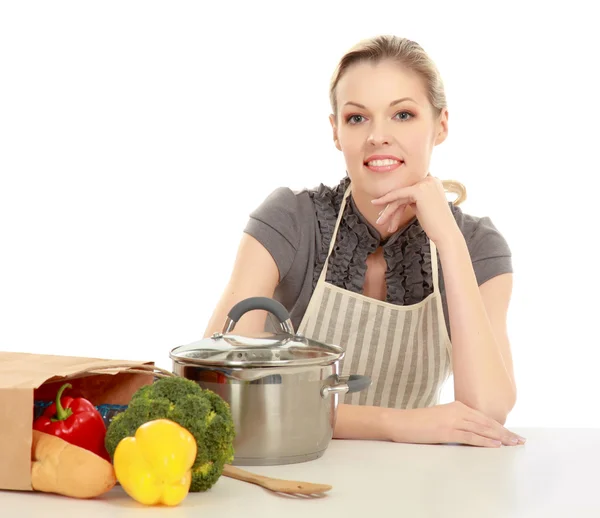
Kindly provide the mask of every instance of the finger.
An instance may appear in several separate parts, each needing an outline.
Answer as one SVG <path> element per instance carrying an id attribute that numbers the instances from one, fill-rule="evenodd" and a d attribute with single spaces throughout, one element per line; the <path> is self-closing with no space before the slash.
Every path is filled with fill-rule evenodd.
<path id="1" fill-rule="evenodd" d="M 389 220 L 396 210 L 401 204 L 400 202 L 391 202 L 386 206 L 380 214 L 378 220 L 377 218 L 376 224 L 381 225 L 385 224 Z"/>
<path id="2" fill-rule="evenodd" d="M 388 227 L 388 232 L 393 233 L 399 228 L 404 212 L 406 208 L 406 205 L 400 205 L 393 215 L 391 219 L 390 223 Z"/>
<path id="3" fill-rule="evenodd" d="M 410 202 L 414 202 L 414 194 L 415 190 L 413 186 L 402 188 L 391 191 L 383 196 L 372 200 L 372 204 L 377 205 L 384 205 L 391 202 L 398 201 L 405 203 Z"/>
<path id="4" fill-rule="evenodd" d="M 502 443 L 499 441 L 482 436 L 476 433 L 462 430 L 456 430 L 452 435 L 452 441 L 458 442 L 464 444 L 475 446 L 495 448 L 501 447 Z"/>
<path id="5" fill-rule="evenodd" d="M 518 438 L 512 436 L 502 429 L 502 427 L 491 426 L 487 424 L 465 420 L 463 424 L 459 427 L 465 431 L 472 432 L 480 436 L 497 441 L 499 441 L 506 446 L 514 446 L 519 444 Z"/>
<path id="6" fill-rule="evenodd" d="M 467 407 L 468 410 L 466 419 L 484 426 L 488 428 L 493 429 L 500 433 L 509 441 L 513 443 L 516 438 L 517 443 L 524 444 L 526 439 L 512 432 L 511 432 L 495 420 L 476 410 L 469 407 Z"/>

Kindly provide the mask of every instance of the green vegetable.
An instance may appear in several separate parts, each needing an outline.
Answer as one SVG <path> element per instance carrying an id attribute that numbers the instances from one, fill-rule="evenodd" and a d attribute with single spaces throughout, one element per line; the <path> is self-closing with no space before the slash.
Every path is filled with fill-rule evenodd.
<path id="1" fill-rule="evenodd" d="M 157 380 L 153 384 L 142 387 L 133 395 L 127 409 L 114 417 L 107 429 L 105 440 L 105 445 L 112 459 L 118 443 L 126 437 L 134 437 L 138 427 L 147 422 L 158 419 L 169 419 L 189 430 L 196 440 L 198 446 L 196 460 L 192 467 L 192 479 L 190 492 L 201 492 L 210 489 L 222 474 L 224 464 L 231 463 L 234 457 L 234 446 L 235 430 L 229 405 L 219 396 L 210 390 L 202 389 L 196 382 L 177 376 Z"/>

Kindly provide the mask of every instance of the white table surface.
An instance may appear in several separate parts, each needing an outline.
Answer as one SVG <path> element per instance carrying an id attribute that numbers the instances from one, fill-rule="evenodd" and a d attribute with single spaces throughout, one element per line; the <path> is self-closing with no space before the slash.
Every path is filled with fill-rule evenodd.
<path id="1" fill-rule="evenodd" d="M 79 500 L 41 493 L 0 491 L 0 517 L 5 518 L 38 516 L 64 518 L 68 511 L 79 517 L 98 517 L 123 518 L 148 516 L 240 518 L 244 517 L 277 518 L 310 517 L 445 517 L 510 518 L 514 517 L 575 518 L 600 517 L 600 429 L 515 429 L 515 432 L 527 438 L 526 445 L 488 449 L 456 445 L 420 445 L 359 441 L 332 441 L 325 455 L 318 460 L 294 465 L 245 468 L 254 472 L 275 477 L 330 484 L 334 487 L 325 497 L 315 498 L 279 496 L 255 485 L 223 477 L 206 493 L 192 493 L 176 508 L 142 506 L 125 494 L 119 486 L 96 500 Z"/>

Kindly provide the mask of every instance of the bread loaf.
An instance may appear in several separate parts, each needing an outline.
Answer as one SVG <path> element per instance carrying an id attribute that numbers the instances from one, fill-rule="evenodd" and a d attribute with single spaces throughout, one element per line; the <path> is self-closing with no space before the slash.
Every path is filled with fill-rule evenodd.
<path id="1" fill-rule="evenodd" d="M 63 495 L 76 498 L 94 498 L 110 490 L 117 482 L 112 464 L 90 451 L 71 444 L 56 436 L 33 430 L 32 443 L 32 451 L 31 482 L 34 490 Z"/>

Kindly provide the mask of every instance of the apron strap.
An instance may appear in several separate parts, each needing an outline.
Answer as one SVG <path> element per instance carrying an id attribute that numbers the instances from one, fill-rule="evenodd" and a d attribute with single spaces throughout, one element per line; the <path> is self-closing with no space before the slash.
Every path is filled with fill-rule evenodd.
<path id="1" fill-rule="evenodd" d="M 337 234 L 343 215 L 346 203 L 347 198 L 350 194 L 351 190 L 351 184 L 346 190 L 342 201 L 336 222 L 332 235 L 327 256 L 324 264 L 319 278 L 319 282 L 325 279 L 326 274 L 328 266 L 329 259 L 335 244 Z"/>
<path id="2" fill-rule="evenodd" d="M 439 293 L 439 285 L 438 266 L 437 253 L 437 249 L 433 241 L 429 238 L 431 254 L 432 272 L 434 291 L 435 293 Z"/>

